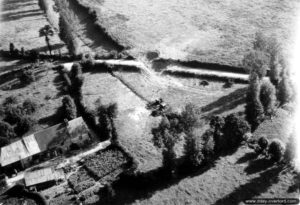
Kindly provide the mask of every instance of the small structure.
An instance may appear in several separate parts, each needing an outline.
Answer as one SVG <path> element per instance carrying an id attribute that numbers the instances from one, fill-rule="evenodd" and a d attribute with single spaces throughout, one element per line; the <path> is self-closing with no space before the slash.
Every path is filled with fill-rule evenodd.
<path id="1" fill-rule="evenodd" d="M 59 181 L 65 179 L 65 177 L 64 173 L 62 169 L 56 170 L 52 167 L 47 167 L 49 168 L 45 168 L 37 170 L 26 172 L 25 171 L 24 178 L 26 187 L 34 187 L 34 189 L 39 190 L 49 187 L 53 185 Z"/>
<path id="2" fill-rule="evenodd" d="M 30 167 L 32 163 L 39 163 L 40 161 L 44 161 L 52 157 L 55 157 L 61 153 L 70 149 L 71 145 L 75 143 L 80 147 L 82 147 L 91 142 L 91 135 L 82 117 L 80 117 L 65 123 L 55 125 L 46 129 L 25 137 L 19 140 L 1 148 L 1 154 L 0 158 L 2 167 L 5 173 L 12 174 L 19 170 L 23 170 L 28 167 Z"/>

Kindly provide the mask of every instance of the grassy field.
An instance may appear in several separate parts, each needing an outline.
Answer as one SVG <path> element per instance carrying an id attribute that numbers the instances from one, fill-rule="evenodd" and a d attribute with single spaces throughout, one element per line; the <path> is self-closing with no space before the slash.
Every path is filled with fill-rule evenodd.
<path id="1" fill-rule="evenodd" d="M 237 66 L 239 64 L 243 56 L 250 48 L 256 32 L 260 31 L 268 36 L 276 36 L 286 49 L 292 44 L 292 37 L 294 33 L 295 17 L 299 7 L 299 1 L 295 0 L 265 0 L 239 1 L 227 0 L 223 1 L 219 0 L 208 1 L 204 0 L 193 0 L 189 1 L 179 0 L 173 1 L 163 0 L 157 1 L 143 0 L 138 1 L 132 0 L 80 0 L 81 3 L 94 9 L 97 13 L 100 23 L 114 39 L 117 39 L 120 44 L 129 47 L 132 54 L 136 56 L 143 56 L 149 51 L 158 50 L 162 58 L 168 58 L 190 60 L 198 60 L 204 62 L 210 62 Z"/>
<path id="2" fill-rule="evenodd" d="M 160 118 L 150 116 L 150 111 L 145 108 L 147 102 L 161 97 L 167 104 L 171 106 L 173 110 L 181 110 L 186 104 L 191 102 L 199 108 L 203 108 L 206 115 L 221 114 L 242 111 L 244 107 L 244 99 L 245 85 L 237 84 L 227 90 L 222 88 L 224 83 L 220 82 L 210 82 L 210 86 L 204 87 L 198 85 L 199 79 L 180 79 L 170 77 L 167 81 L 177 82 L 177 86 L 171 84 L 158 84 L 147 76 L 139 73 L 129 72 L 114 72 L 115 78 L 107 73 L 84 73 L 85 80 L 83 91 L 85 104 L 91 109 L 95 109 L 96 101 L 100 96 L 102 104 L 117 103 L 119 112 L 116 122 L 116 126 L 121 143 L 134 155 L 139 163 L 139 171 L 145 172 L 161 166 L 161 152 L 155 148 L 151 140 L 152 138 L 151 129 L 159 124 Z"/>
<path id="3" fill-rule="evenodd" d="M 23 46 L 25 50 L 34 49 L 44 53 L 48 52 L 47 46 L 44 37 L 39 37 L 39 29 L 49 23 L 44 13 L 40 8 L 38 4 L 38 0 L 25 0 L 21 1 L 13 0 L 0 0 L 0 9 L 1 13 L 0 18 L 0 49 L 9 50 L 9 43 L 14 43 L 15 47 L 20 50 Z M 63 43 L 59 38 L 56 33 L 50 40 L 54 53 L 57 53 L 60 48 L 62 53 L 67 51 Z M 0 58 L 0 71 L 8 70 L 13 68 L 23 63 L 19 60 L 7 62 L 7 59 Z"/>
<path id="4" fill-rule="evenodd" d="M 162 182 L 152 182 L 150 187 L 143 189 L 136 189 L 136 187 L 130 185 L 119 187 L 116 191 L 119 195 L 116 204 L 135 204 L 160 205 L 202 204 L 226 205 L 237 204 L 243 204 L 243 200 L 259 197 L 285 197 L 283 198 L 296 197 L 299 195 L 299 191 L 292 191 L 292 187 L 295 185 L 293 181 L 295 175 L 291 170 L 274 165 L 263 159 L 256 159 L 250 149 L 242 147 L 234 154 L 230 156 L 222 157 L 216 161 L 215 165 L 207 169 L 203 169 L 193 174 L 182 179 L 180 178 Z"/>

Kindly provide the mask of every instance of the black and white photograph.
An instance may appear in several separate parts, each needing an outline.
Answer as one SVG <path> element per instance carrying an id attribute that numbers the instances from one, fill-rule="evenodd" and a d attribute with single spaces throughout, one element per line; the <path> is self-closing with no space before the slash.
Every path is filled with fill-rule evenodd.
<path id="1" fill-rule="evenodd" d="M 300 5 L 300 0 L 0 0 L 0 205 L 295 205 L 300 204 Z"/>

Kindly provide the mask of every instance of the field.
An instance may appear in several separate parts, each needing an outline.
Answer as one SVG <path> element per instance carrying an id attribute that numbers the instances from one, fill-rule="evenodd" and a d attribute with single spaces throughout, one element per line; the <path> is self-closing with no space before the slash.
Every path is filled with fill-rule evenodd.
<path id="1" fill-rule="evenodd" d="M 48 52 L 44 37 L 39 37 L 39 29 L 49 23 L 46 16 L 39 6 L 37 0 L 25 0 L 21 1 L 13 0 L 6 0 L 0 2 L 0 8 L 1 12 L 0 19 L 0 49 L 9 50 L 9 43 L 14 43 L 15 47 L 20 50 L 23 46 L 25 50 L 34 49 L 44 53 Z M 63 54 L 66 50 L 64 44 L 58 37 L 56 32 L 55 35 L 49 39 L 52 46 L 54 53 L 57 53 L 59 48 Z M 7 59 L 0 59 L 0 63 L 1 71 L 13 68 L 16 64 L 17 65 L 22 63 L 18 61 L 10 61 L 10 63 L 5 62 Z"/>
<path id="2" fill-rule="evenodd" d="M 184 1 L 180 0 L 175 1 L 161 0 L 152 1 L 148 0 L 141 0 L 137 2 L 134 0 L 79 0 L 82 4 L 91 8 L 97 12 L 99 22 L 113 38 L 117 40 L 122 45 L 130 48 L 130 52 L 137 57 L 145 56 L 150 51 L 159 51 L 160 57 L 185 60 L 197 60 L 203 62 L 215 63 L 238 66 L 243 56 L 250 48 L 256 32 L 260 31 L 268 36 L 276 36 L 286 49 L 292 44 L 296 14 L 299 8 L 299 1 L 295 0 L 270 0 L 236 1 L 228 0 L 224 1 L 218 0 L 209 1 L 201 0 Z"/>

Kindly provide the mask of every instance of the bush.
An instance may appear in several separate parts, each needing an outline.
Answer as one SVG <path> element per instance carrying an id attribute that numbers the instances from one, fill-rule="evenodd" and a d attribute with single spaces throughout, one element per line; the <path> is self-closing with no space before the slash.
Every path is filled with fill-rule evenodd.
<path id="1" fill-rule="evenodd" d="M 280 140 L 276 139 L 274 140 L 270 143 L 268 150 L 268 153 L 272 160 L 276 161 L 274 162 L 279 162 L 282 158 L 284 154 L 285 150 L 283 144 Z"/>
<path id="2" fill-rule="evenodd" d="M 87 54 L 83 54 L 81 59 L 80 64 L 81 65 L 83 69 L 92 69 L 94 67 L 95 63 L 95 61 L 92 55 L 93 54 L 88 53 Z"/>
<path id="3" fill-rule="evenodd" d="M 259 147 L 263 150 L 267 149 L 267 148 L 269 144 L 269 142 L 267 138 L 263 136 L 259 138 L 257 144 L 258 142 Z"/>
<path id="4" fill-rule="evenodd" d="M 31 83 L 35 81 L 35 77 L 34 72 L 30 69 L 22 69 L 22 71 L 19 77 L 19 79 L 21 83 L 26 85 Z"/>
<path id="5" fill-rule="evenodd" d="M 5 108 L 4 112 L 5 118 L 4 116 L 4 121 L 5 121 L 11 124 L 11 125 L 15 124 L 23 117 L 22 108 L 18 106 L 9 106 Z"/>
<path id="6" fill-rule="evenodd" d="M 203 146 L 202 151 L 204 158 L 205 162 L 208 163 L 212 161 L 216 154 L 215 151 L 215 144 L 213 136 L 213 134 L 209 129 L 207 135 L 209 136 L 206 136 L 206 139 L 203 139 Z"/>
<path id="7" fill-rule="evenodd" d="M 17 104 L 19 100 L 17 96 L 14 96 L 12 95 L 6 98 L 5 99 L 2 104 L 3 107 L 9 106 Z"/>
<path id="8" fill-rule="evenodd" d="M 224 83 L 223 88 L 231 88 L 233 85 L 234 84 L 233 80 L 229 79 L 227 81 L 226 79 L 225 85 Z"/>
<path id="9" fill-rule="evenodd" d="M 20 136 L 24 135 L 25 134 L 32 129 L 36 122 L 31 117 L 27 116 L 26 116 L 24 117 L 23 117 L 18 121 L 16 126 L 15 128 L 15 132 Z"/>
<path id="10" fill-rule="evenodd" d="M 6 122 L 0 121 L 0 136 L 6 138 L 6 139 L 10 139 L 16 137 L 16 135 L 12 126 Z"/>
<path id="11" fill-rule="evenodd" d="M 193 104 L 190 103 L 186 105 L 180 116 L 180 122 L 182 123 L 184 130 L 184 131 L 188 132 L 195 127 L 198 122 L 198 118 L 196 108 Z"/>
<path id="12" fill-rule="evenodd" d="M 26 113 L 24 114 L 30 115 L 36 112 L 38 108 L 38 104 L 30 99 L 29 98 L 27 99 L 23 102 L 23 111 Z"/>

